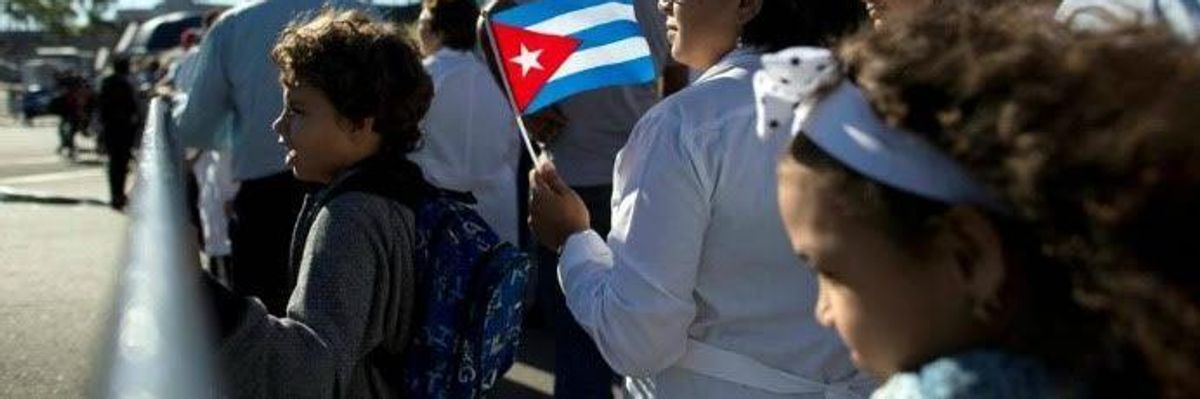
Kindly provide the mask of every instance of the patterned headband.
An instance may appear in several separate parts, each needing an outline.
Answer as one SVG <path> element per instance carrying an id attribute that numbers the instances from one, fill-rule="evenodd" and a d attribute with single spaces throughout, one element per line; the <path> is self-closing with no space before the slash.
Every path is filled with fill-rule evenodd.
<path id="1" fill-rule="evenodd" d="M 774 134 L 779 129 L 789 129 L 788 134 L 802 134 L 829 155 L 851 169 L 879 183 L 926 198 L 950 204 L 972 204 L 1003 213 L 1007 207 L 954 160 L 911 132 L 888 125 L 876 114 L 857 85 L 842 77 L 838 63 L 827 49 L 798 47 L 763 56 L 763 68 L 753 77 L 759 118 L 758 129 L 760 135 Z"/>

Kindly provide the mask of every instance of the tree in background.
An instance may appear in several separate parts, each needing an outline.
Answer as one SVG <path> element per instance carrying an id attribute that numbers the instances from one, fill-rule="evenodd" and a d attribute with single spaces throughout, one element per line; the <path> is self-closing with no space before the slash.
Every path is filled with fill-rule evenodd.
<path id="1" fill-rule="evenodd" d="M 1 0 L 2 8 L 4 13 L 14 20 L 32 22 L 53 33 L 70 35 L 82 33 L 100 25 L 109 25 L 101 20 L 101 14 L 113 4 L 116 0 Z"/>

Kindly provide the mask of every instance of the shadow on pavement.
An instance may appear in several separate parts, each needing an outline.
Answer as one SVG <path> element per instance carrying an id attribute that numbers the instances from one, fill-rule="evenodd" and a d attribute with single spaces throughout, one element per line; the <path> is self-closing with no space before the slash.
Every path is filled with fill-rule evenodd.
<path id="1" fill-rule="evenodd" d="M 92 198 L 79 198 L 32 192 L 22 192 L 3 187 L 0 187 L 0 203 L 28 203 L 52 205 L 83 205 L 108 206 L 108 202 Z"/>

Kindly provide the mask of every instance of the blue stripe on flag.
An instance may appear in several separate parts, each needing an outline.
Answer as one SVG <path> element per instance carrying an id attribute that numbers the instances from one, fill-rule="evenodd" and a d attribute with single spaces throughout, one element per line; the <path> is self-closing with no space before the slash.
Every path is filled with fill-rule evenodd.
<path id="1" fill-rule="evenodd" d="M 571 36 L 582 41 L 576 51 L 613 43 L 634 36 L 641 36 L 642 32 L 640 26 L 632 21 L 624 20 L 622 21 L 616 21 L 590 28 L 572 35 Z"/>
<path id="2" fill-rule="evenodd" d="M 631 5 L 633 0 L 540 0 L 497 13 L 493 17 L 494 21 L 518 27 L 527 27 L 554 17 L 571 12 L 608 3 L 621 3 Z"/>
<path id="3" fill-rule="evenodd" d="M 542 108 L 569 96 L 585 91 L 608 86 L 629 85 L 649 82 L 656 78 L 656 67 L 652 57 L 643 57 L 626 62 L 590 69 L 547 83 L 525 109 L 524 114 L 531 114 Z"/>

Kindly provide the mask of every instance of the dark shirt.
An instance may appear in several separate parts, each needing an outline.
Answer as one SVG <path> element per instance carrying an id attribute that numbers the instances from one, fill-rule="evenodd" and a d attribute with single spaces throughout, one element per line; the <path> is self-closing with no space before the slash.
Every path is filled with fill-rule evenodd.
<path id="1" fill-rule="evenodd" d="M 132 140 L 133 133 L 138 117 L 138 106 L 135 90 L 127 75 L 112 74 L 102 80 L 98 101 L 99 105 L 100 120 L 104 127 L 106 136 L 110 140 Z"/>

